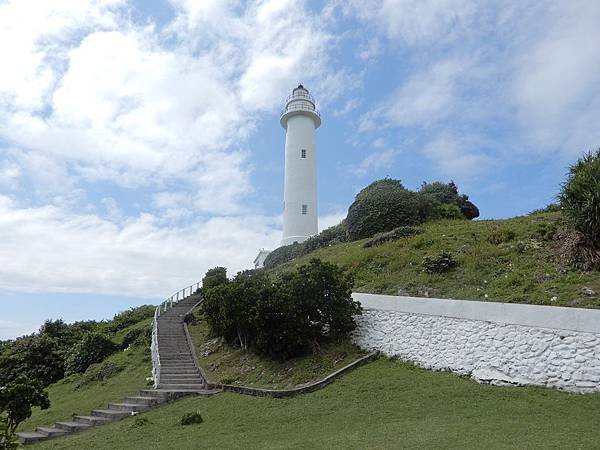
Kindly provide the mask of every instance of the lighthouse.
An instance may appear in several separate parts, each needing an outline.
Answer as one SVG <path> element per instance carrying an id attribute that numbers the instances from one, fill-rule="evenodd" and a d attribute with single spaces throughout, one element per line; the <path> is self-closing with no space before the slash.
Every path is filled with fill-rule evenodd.
<path id="1" fill-rule="evenodd" d="M 320 114 L 316 107 L 314 98 L 304 86 L 300 84 L 287 98 L 280 119 L 281 126 L 286 130 L 285 149 L 284 195 L 283 214 L 283 237 L 280 245 L 285 245 L 302 242 L 318 232 L 316 165 L 316 157 L 315 132 L 321 123 Z"/>

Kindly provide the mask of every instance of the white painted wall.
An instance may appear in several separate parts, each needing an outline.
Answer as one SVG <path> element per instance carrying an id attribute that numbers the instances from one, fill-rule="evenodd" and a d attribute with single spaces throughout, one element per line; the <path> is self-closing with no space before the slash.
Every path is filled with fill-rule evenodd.
<path id="1" fill-rule="evenodd" d="M 469 301 L 387 296 L 357 293 L 352 296 L 363 304 L 364 313 L 358 320 L 359 326 L 354 335 L 355 342 L 367 351 L 378 350 L 389 356 L 396 356 L 433 370 L 447 370 L 463 375 L 468 375 L 479 381 L 497 384 L 532 384 L 558 388 L 575 392 L 600 392 L 600 310 L 596 310 Z"/>
<path id="2" fill-rule="evenodd" d="M 302 242 L 309 237 L 318 233 L 317 191 L 315 130 L 318 125 L 315 120 L 316 114 L 309 109 L 315 109 L 312 103 L 297 100 L 287 104 L 291 111 L 282 117 L 282 124 L 286 129 L 285 154 L 284 207 L 283 220 L 283 237 L 281 245 L 286 245 L 296 242 Z M 306 205 L 307 213 L 302 215 L 302 205 Z M 302 149 L 306 150 L 306 158 L 302 158 Z M 310 110 L 297 109 L 306 107 Z"/>

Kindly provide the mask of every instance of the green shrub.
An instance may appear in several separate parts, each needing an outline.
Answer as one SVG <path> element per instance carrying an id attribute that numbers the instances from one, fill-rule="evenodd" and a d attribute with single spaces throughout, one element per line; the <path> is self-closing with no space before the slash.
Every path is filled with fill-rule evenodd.
<path id="1" fill-rule="evenodd" d="M 143 328 L 139 328 L 133 329 L 127 332 L 124 337 L 121 345 L 121 349 L 124 350 L 131 346 L 150 346 L 151 342 L 152 331 L 150 327 L 145 327 Z"/>
<path id="2" fill-rule="evenodd" d="M 208 270 L 202 280 L 202 287 L 205 289 L 209 289 L 227 283 L 228 281 L 226 270 L 226 268 L 222 267 L 216 267 Z"/>
<path id="3" fill-rule="evenodd" d="M 600 249 L 600 148 L 594 152 L 588 152 L 573 165 L 569 169 L 569 173 L 563 186 L 559 197 L 562 209 L 572 225 L 588 239 L 591 247 Z"/>
<path id="4" fill-rule="evenodd" d="M 292 260 L 302 255 L 302 244 L 298 243 L 293 243 L 293 244 L 282 246 L 272 251 L 266 258 L 264 264 L 264 268 L 269 269 L 273 268 Z"/>
<path id="5" fill-rule="evenodd" d="M 130 426 L 132 428 L 137 428 L 145 426 L 151 423 L 148 418 L 141 416 L 136 416 Z"/>
<path id="6" fill-rule="evenodd" d="M 152 305 L 142 305 L 116 314 L 112 320 L 106 324 L 106 331 L 115 333 L 122 330 L 143 320 L 153 318 L 155 312 L 156 306 Z"/>
<path id="7" fill-rule="evenodd" d="M 203 419 L 199 411 L 195 412 L 186 413 L 181 417 L 180 422 L 181 425 L 184 426 L 203 423 Z"/>
<path id="8" fill-rule="evenodd" d="M 494 245 L 498 245 L 504 243 L 509 242 L 515 239 L 517 235 L 515 231 L 508 229 L 503 228 L 499 229 L 493 231 L 488 235 L 487 240 L 490 244 Z"/>
<path id="9" fill-rule="evenodd" d="M 439 218 L 446 219 L 463 219 L 465 218 L 460 209 L 457 205 L 453 204 L 440 204 L 436 209 L 436 214 Z"/>
<path id="10" fill-rule="evenodd" d="M 423 183 L 419 191 L 419 194 L 433 198 L 438 205 L 454 205 L 458 207 L 463 217 L 470 220 L 479 217 L 479 211 L 477 206 L 472 203 L 467 195 L 460 195 L 458 192 L 458 188 L 455 183 L 452 181 L 448 184 L 440 182 Z M 444 218 L 455 218 L 453 217 L 441 217 Z M 425 220 L 430 217 L 426 217 Z M 434 216 L 430 218 L 435 218 Z"/>
<path id="11" fill-rule="evenodd" d="M 451 253 L 447 252 L 442 252 L 437 255 L 433 256 L 428 256 L 424 257 L 422 262 L 423 270 L 428 273 L 441 273 L 446 272 L 457 266 L 457 261 Z"/>
<path id="12" fill-rule="evenodd" d="M 285 359 L 317 349 L 323 339 L 345 336 L 355 328 L 354 315 L 361 313 L 360 305 L 351 298 L 352 278 L 344 273 L 336 266 L 314 259 L 307 265 L 301 266 L 297 271 L 281 275 L 276 281 L 271 280 L 264 271 L 247 271 L 238 273 L 235 278 L 225 284 L 206 290 L 202 310 L 213 335 L 220 336 L 233 345 L 278 359 Z"/>
<path id="13" fill-rule="evenodd" d="M 105 361 L 101 363 L 91 364 L 86 370 L 81 377 L 75 384 L 75 389 L 78 389 L 86 385 L 99 381 L 104 381 L 112 377 L 122 371 L 124 367 L 109 361 Z"/>
<path id="14" fill-rule="evenodd" d="M 88 367 L 92 364 L 100 362 L 116 350 L 116 347 L 110 339 L 104 335 L 99 333 L 89 333 L 82 338 L 70 351 L 66 360 L 66 373 L 68 374 L 85 372 Z"/>
<path id="15" fill-rule="evenodd" d="M 354 201 L 349 208 L 346 220 L 350 240 L 356 240 L 372 236 L 380 232 L 389 231 L 400 226 L 414 225 L 421 222 L 419 200 L 417 194 L 404 188 L 399 180 L 389 179 L 382 179 L 371 184 L 358 193 Z"/>
<path id="16" fill-rule="evenodd" d="M 551 203 L 545 206 L 545 207 L 533 210 L 528 214 L 531 215 L 540 214 L 544 213 L 557 212 L 561 211 L 561 207 L 559 204 L 555 203 Z"/>
<path id="17" fill-rule="evenodd" d="M 381 245 L 386 242 L 399 240 L 400 239 L 417 235 L 423 233 L 423 231 L 421 228 L 406 226 L 402 226 L 388 232 L 379 234 L 375 236 L 364 244 L 363 245 L 364 248 L 367 248 Z"/>
<path id="18" fill-rule="evenodd" d="M 346 224 L 343 220 L 340 224 L 331 227 L 324 230 L 319 234 L 310 237 L 305 241 L 301 243 L 296 243 L 280 247 L 271 252 L 265 260 L 264 267 L 270 269 L 278 266 L 299 257 L 307 254 L 315 250 L 348 241 L 348 236 Z"/>

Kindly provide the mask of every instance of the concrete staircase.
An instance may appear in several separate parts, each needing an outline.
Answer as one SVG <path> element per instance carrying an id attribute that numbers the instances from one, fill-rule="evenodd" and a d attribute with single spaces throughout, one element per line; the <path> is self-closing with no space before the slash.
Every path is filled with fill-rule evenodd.
<path id="1" fill-rule="evenodd" d="M 128 397 L 120 402 L 109 403 L 106 409 L 93 410 L 89 416 L 81 415 L 76 415 L 70 421 L 58 422 L 48 427 L 38 427 L 32 432 L 21 432 L 16 434 L 22 444 L 29 444 L 83 430 L 115 421 L 144 412 L 161 404 L 186 395 L 211 395 L 220 391 L 208 388 L 198 368 L 187 338 L 183 322 L 184 317 L 199 301 L 199 296 L 192 295 L 177 303 L 170 309 L 161 313 L 157 321 L 158 337 L 158 349 L 161 363 L 160 382 L 157 389 L 142 390 L 138 395 Z"/>
<path id="2" fill-rule="evenodd" d="M 158 346 L 160 358 L 160 375 L 158 388 L 163 389 L 181 391 L 193 391 L 205 389 L 206 382 L 199 371 L 185 332 L 183 319 L 200 300 L 199 296 L 193 295 L 177 303 L 170 309 L 160 315 L 158 319 Z"/>

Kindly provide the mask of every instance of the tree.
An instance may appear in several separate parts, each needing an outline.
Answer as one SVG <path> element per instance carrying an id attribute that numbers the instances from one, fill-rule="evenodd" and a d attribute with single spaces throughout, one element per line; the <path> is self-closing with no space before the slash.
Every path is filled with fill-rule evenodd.
<path id="1" fill-rule="evenodd" d="M 92 364 L 100 362 L 116 350 L 116 346 L 109 338 L 102 334 L 94 332 L 86 334 L 70 351 L 66 360 L 66 374 L 79 373 L 83 373 Z"/>
<path id="2" fill-rule="evenodd" d="M 404 188 L 399 180 L 386 178 L 374 182 L 359 192 L 348 210 L 346 221 L 350 240 L 356 240 L 372 236 L 377 233 L 391 230 L 400 226 L 413 225 L 422 221 L 418 196 L 414 193 Z"/>
<path id="3" fill-rule="evenodd" d="M 582 233 L 589 242 L 590 246 L 595 249 L 600 249 L 600 149 L 592 152 L 588 152 L 569 168 L 569 172 L 566 180 L 563 184 L 559 198 L 563 211 L 575 229 Z"/>
<path id="4" fill-rule="evenodd" d="M 202 285 L 203 289 L 208 289 L 225 284 L 229 281 L 227 275 L 226 268 L 222 267 L 216 267 L 208 270 L 202 280 Z"/>
<path id="5" fill-rule="evenodd" d="M 452 181 L 445 183 L 436 181 L 431 183 L 423 183 L 419 191 L 419 195 L 432 199 L 438 206 L 439 215 L 443 218 L 448 211 L 448 207 L 443 207 L 443 205 L 455 205 L 459 208 L 462 215 L 467 219 L 471 220 L 479 216 L 479 211 L 476 205 L 472 203 L 467 195 L 460 195 L 456 184 Z"/>
<path id="6" fill-rule="evenodd" d="M 47 409 L 50 405 L 47 393 L 43 388 L 43 386 L 38 380 L 34 380 L 21 376 L 9 384 L 0 387 L 0 430 L 3 434 L 0 437 L 0 448 L 13 448 L 14 438 L 14 434 L 19 424 L 30 417 L 32 412 L 32 407 L 37 406 L 43 409 Z"/>

